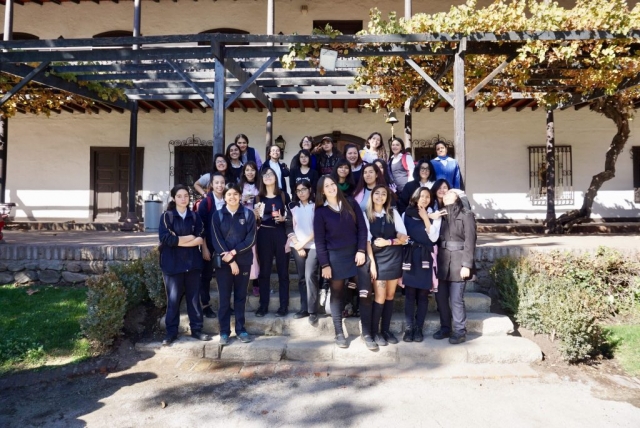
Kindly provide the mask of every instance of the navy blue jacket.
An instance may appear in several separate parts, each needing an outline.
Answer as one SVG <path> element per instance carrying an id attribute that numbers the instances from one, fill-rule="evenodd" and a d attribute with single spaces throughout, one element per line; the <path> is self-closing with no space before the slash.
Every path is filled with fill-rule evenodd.
<path id="1" fill-rule="evenodd" d="M 214 249 L 217 254 L 221 254 L 233 250 L 237 251 L 234 259 L 238 265 L 251 266 L 253 262 L 253 255 L 252 248 L 255 244 L 256 232 L 256 223 L 254 214 L 252 210 L 247 210 L 247 214 L 244 213 L 245 209 L 241 204 L 233 217 L 225 205 L 221 210 L 222 220 L 218 213 L 212 215 L 212 241 Z"/>
<path id="2" fill-rule="evenodd" d="M 175 209 L 171 211 L 173 218 L 171 222 L 171 216 L 168 212 L 164 212 L 161 217 L 159 227 L 159 237 L 161 245 L 160 258 L 160 265 L 163 273 L 173 275 L 194 270 L 201 270 L 203 265 L 203 260 L 199 247 L 179 247 L 178 245 L 180 236 L 185 236 L 192 235 L 199 237 L 203 237 L 203 225 L 199 215 L 188 209 L 184 221 Z"/>

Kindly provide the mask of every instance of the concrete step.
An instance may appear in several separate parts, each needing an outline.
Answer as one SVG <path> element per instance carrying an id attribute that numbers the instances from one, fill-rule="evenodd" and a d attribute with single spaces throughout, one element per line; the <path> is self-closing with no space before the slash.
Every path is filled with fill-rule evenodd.
<path id="1" fill-rule="evenodd" d="M 299 277 L 295 269 L 289 273 L 289 285 L 290 291 L 298 291 L 298 281 Z M 275 272 L 270 275 L 270 286 L 271 290 L 277 291 L 279 288 L 279 283 L 278 276 Z M 476 282 L 467 282 L 466 292 L 470 292 L 477 291 Z M 217 282 L 214 274 L 214 277 L 211 282 L 211 290 L 217 290 Z M 249 284 L 250 291 L 253 284 L 253 279 Z"/>
<path id="2" fill-rule="evenodd" d="M 327 315 L 320 315 L 317 325 L 313 326 L 308 322 L 308 318 L 294 319 L 292 314 L 285 317 L 276 317 L 273 312 L 263 317 L 256 317 L 253 312 L 246 312 L 245 327 L 250 334 L 276 336 L 307 337 L 325 336 L 334 337 L 334 330 L 331 317 Z M 467 312 L 467 330 L 471 334 L 494 336 L 505 335 L 513 331 L 513 324 L 507 316 L 489 313 Z M 360 336 L 360 318 L 355 317 L 343 318 L 343 328 L 346 335 L 350 337 Z M 438 313 L 429 312 L 422 331 L 425 336 L 431 336 L 440 326 Z M 404 315 L 396 312 L 392 317 L 390 330 L 399 337 L 404 330 L 405 326 Z M 203 330 L 210 334 L 219 334 L 219 323 L 217 318 L 213 319 L 204 318 Z M 188 317 L 184 311 L 180 318 L 180 331 L 189 332 L 189 326 Z M 160 327 L 165 329 L 164 316 L 160 320 Z M 232 315 L 231 328 L 234 328 L 234 318 Z"/>
<path id="3" fill-rule="evenodd" d="M 471 292 L 465 292 L 465 304 L 468 312 L 489 312 L 491 303 L 491 298 L 481 293 Z M 300 310 L 301 306 L 300 295 L 298 291 L 290 291 L 289 300 L 289 311 L 294 313 Z M 259 297 L 253 296 L 250 290 L 247 300 L 246 311 L 254 311 L 258 309 L 259 305 Z M 405 297 L 398 294 L 394 300 L 394 312 L 404 312 Z M 269 310 L 276 311 L 280 305 L 278 292 L 272 292 L 270 295 Z M 211 298 L 211 303 L 216 311 L 218 307 L 218 292 L 213 290 L 210 294 Z M 429 296 L 429 311 L 436 311 L 436 304 L 434 296 Z M 186 304 L 183 298 L 181 309 L 186 312 Z"/>
<path id="4" fill-rule="evenodd" d="M 380 348 L 376 351 L 369 351 L 359 337 L 350 338 L 346 349 L 338 348 L 330 337 L 298 338 L 257 336 L 253 342 L 245 344 L 233 337 L 229 345 L 222 347 L 218 344 L 218 336 L 209 342 L 200 342 L 187 337 L 182 337 L 169 347 L 162 348 L 159 342 L 136 344 L 136 350 L 164 352 L 214 360 L 253 362 L 275 362 L 283 360 L 313 362 L 332 362 L 359 365 L 370 365 L 394 363 L 401 364 L 436 364 L 443 365 L 466 364 L 507 364 L 530 363 L 542 360 L 542 352 L 534 342 L 524 338 L 512 336 L 486 336 L 468 335 L 465 343 L 458 345 L 450 345 L 447 340 L 438 341 L 427 337 L 423 343 L 401 343 Z"/>

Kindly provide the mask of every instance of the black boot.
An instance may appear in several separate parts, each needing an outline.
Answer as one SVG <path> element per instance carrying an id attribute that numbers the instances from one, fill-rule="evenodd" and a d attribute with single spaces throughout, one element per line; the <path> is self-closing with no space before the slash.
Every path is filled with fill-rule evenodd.
<path id="1" fill-rule="evenodd" d="M 376 343 L 380 346 L 387 346 L 388 344 L 387 342 L 381 334 L 379 334 L 379 327 L 380 321 L 383 311 L 384 306 L 374 301 L 372 312 L 372 319 L 371 334 Z"/>
<path id="2" fill-rule="evenodd" d="M 407 326 L 405 329 L 403 337 L 403 341 L 406 342 L 413 342 L 414 340 L 414 330 L 413 326 Z"/>

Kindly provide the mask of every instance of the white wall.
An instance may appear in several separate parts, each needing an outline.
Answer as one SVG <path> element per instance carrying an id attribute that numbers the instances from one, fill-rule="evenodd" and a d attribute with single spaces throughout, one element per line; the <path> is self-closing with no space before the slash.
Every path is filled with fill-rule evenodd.
<path id="1" fill-rule="evenodd" d="M 89 214 L 90 146 L 128 146 L 129 113 L 96 115 L 64 114 L 49 117 L 20 115 L 10 120 L 7 199 L 18 204 L 17 217 L 33 219 L 89 219 Z M 467 112 L 467 188 L 475 210 L 481 218 L 540 219 L 545 217 L 545 206 L 532 206 L 528 196 L 528 145 L 544 145 L 546 123 L 544 111 L 503 112 L 497 109 L 491 112 Z M 169 175 L 170 158 L 168 142 L 175 139 L 183 140 L 192 135 L 205 139 L 212 139 L 212 113 L 139 113 L 138 145 L 145 148 L 143 183 L 144 199 L 151 192 L 166 195 L 173 182 Z M 604 164 L 604 156 L 615 129 L 609 120 L 586 109 L 556 113 L 556 144 L 572 146 L 575 205 L 557 207 L 558 213 L 581 206 L 583 192 L 588 186 L 592 175 L 600 171 Z M 300 138 L 306 134 L 317 135 L 337 131 L 366 137 L 373 131 L 381 131 L 386 140 L 391 134 L 382 114 L 335 109 L 332 113 L 307 109 L 305 113 L 280 109 L 274 113 L 274 135 L 283 135 L 288 144 L 284 160 L 290 160 L 297 150 Z M 594 217 L 639 217 L 640 206 L 633 203 L 632 163 L 628 151 L 632 145 L 640 145 L 640 126 L 633 121 L 630 141 L 618 160 L 616 177 L 604 185 L 594 205 Z M 227 114 L 227 143 L 239 132 L 247 134 L 252 145 L 263 155 L 265 113 L 237 111 Z M 438 111 L 433 113 L 424 110 L 414 115 L 414 139 L 432 138 L 437 135 L 453 139 L 453 112 Z"/>

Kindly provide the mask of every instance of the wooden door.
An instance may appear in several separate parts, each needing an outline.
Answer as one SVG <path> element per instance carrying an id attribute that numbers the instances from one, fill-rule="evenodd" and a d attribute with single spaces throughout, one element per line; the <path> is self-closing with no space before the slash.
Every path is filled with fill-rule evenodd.
<path id="1" fill-rule="evenodd" d="M 92 194 L 93 220 L 100 222 L 119 222 L 126 220 L 128 205 L 129 148 L 123 148 L 105 147 L 103 148 L 91 148 L 91 188 Z M 144 149 L 138 147 L 136 158 L 136 193 L 142 190 L 142 180 Z M 139 218 L 142 216 L 141 201 L 136 202 L 136 211 Z"/>
<path id="2" fill-rule="evenodd" d="M 211 146 L 175 146 L 174 169 L 174 185 L 181 184 L 188 186 L 193 200 L 193 185 L 203 174 L 210 173 L 213 168 L 213 154 Z"/>

